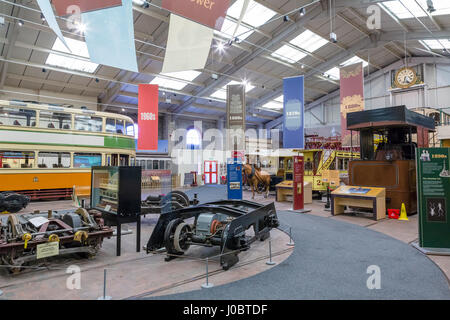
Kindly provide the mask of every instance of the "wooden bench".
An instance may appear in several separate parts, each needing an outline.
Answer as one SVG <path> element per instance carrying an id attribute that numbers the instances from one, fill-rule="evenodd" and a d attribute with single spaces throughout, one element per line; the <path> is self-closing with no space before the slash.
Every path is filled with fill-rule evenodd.
<path id="1" fill-rule="evenodd" d="M 369 208 L 373 210 L 373 219 L 378 220 L 386 218 L 386 193 L 385 188 L 359 187 L 354 186 L 342 186 L 331 193 L 331 214 L 336 215 L 343 214 L 346 206 L 350 206 L 364 208 Z"/>

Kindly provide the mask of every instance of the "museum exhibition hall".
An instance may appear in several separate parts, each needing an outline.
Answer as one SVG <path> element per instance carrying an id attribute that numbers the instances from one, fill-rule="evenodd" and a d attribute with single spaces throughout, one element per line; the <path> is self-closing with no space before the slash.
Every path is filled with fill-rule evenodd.
<path id="1" fill-rule="evenodd" d="M 277 303 L 302 300 L 386 300 L 450 300 L 450 251 L 450 133 L 450 0 L 0 0 L 0 300 L 143 300 L 156 308 L 156 302 L 172 301 L 164 306 L 169 319 L 260 317 L 276 315 Z"/>

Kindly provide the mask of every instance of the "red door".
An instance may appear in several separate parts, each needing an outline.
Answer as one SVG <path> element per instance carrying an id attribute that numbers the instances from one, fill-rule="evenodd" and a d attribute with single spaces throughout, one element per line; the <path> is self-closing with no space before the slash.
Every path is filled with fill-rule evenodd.
<path id="1" fill-rule="evenodd" d="M 205 180 L 205 184 L 217 184 L 218 182 L 218 162 L 216 161 L 204 161 L 204 170 Z"/>

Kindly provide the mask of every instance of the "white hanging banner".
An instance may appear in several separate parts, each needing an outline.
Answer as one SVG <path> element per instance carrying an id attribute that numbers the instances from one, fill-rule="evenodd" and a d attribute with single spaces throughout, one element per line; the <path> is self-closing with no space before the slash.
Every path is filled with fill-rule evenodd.
<path id="1" fill-rule="evenodd" d="M 67 44 L 58 24 L 56 20 L 56 18 L 49 0 L 37 0 L 37 2 L 40 8 L 42 13 L 46 20 L 50 28 L 54 31 L 57 36 L 67 48 L 70 52 L 72 52 Z"/>
<path id="2" fill-rule="evenodd" d="M 171 14 L 170 19 L 168 38 L 163 66 L 162 73 L 166 73 L 184 71 L 188 70 L 201 69 L 205 67 L 213 38 L 213 29 L 207 27 L 174 14 Z"/>

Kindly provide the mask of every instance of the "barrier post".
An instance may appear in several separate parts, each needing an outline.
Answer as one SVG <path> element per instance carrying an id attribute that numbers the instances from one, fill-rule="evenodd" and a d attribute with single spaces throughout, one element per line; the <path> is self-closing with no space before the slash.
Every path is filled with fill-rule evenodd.
<path id="1" fill-rule="evenodd" d="M 295 244 L 292 240 L 291 229 L 292 229 L 290 226 L 289 231 L 289 243 L 285 244 L 289 246 L 294 246 Z"/>
<path id="2" fill-rule="evenodd" d="M 106 283 L 107 275 L 107 271 L 108 270 L 104 269 L 104 277 L 103 292 L 103 296 L 100 297 L 96 300 L 112 300 L 112 297 L 111 296 L 107 296 L 106 293 Z"/>
<path id="3" fill-rule="evenodd" d="M 215 285 L 211 284 L 213 283 L 209 283 L 209 272 L 208 268 L 209 260 L 210 259 L 206 258 L 206 283 L 202 284 L 201 287 L 206 289 L 211 288 Z"/>
<path id="4" fill-rule="evenodd" d="M 271 239 L 269 239 L 269 261 L 266 262 L 267 265 L 275 265 L 276 263 L 272 261 L 272 252 L 271 243 Z"/>

